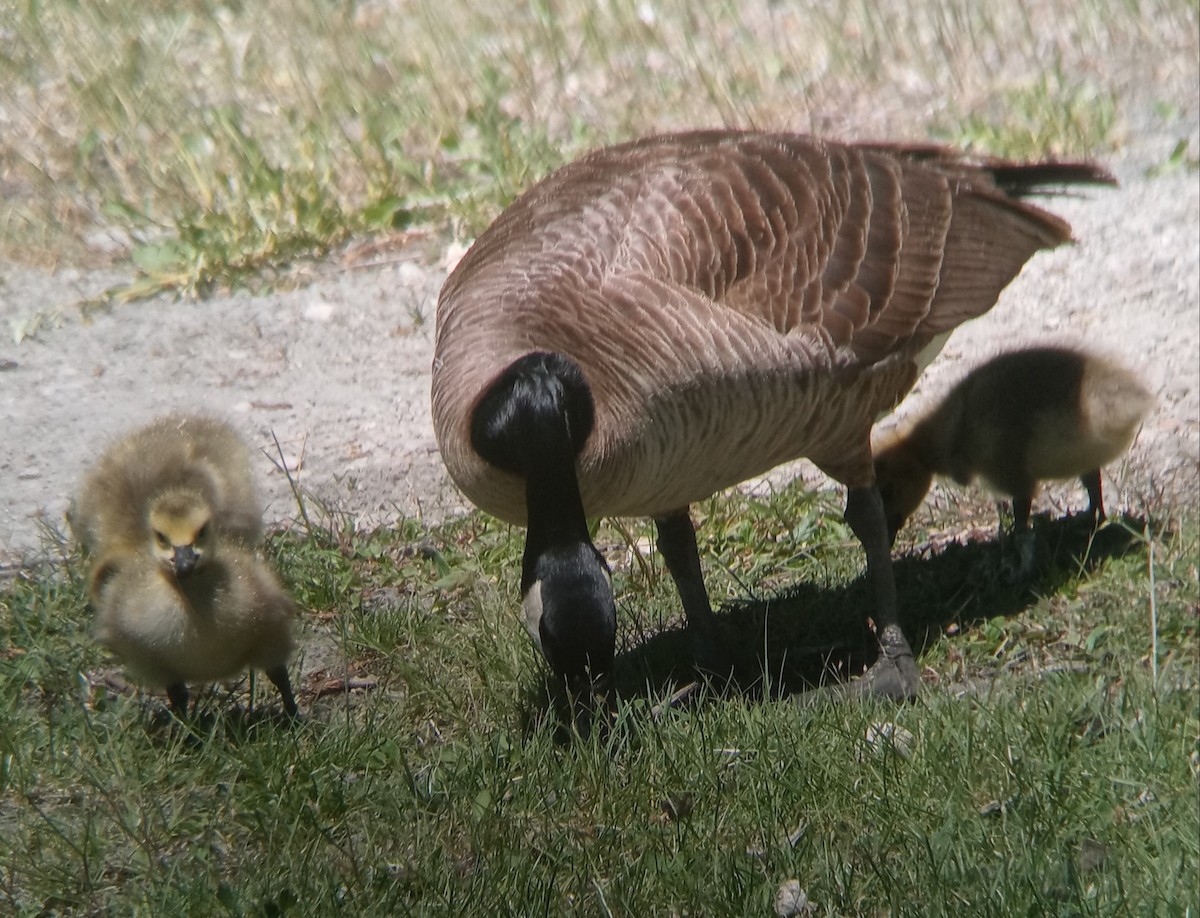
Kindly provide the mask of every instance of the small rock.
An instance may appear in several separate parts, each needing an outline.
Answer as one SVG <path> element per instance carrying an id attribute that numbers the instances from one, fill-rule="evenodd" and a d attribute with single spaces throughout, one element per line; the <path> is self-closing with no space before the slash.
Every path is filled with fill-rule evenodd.
<path id="1" fill-rule="evenodd" d="M 426 282 L 429 274 L 419 265 L 413 262 L 406 261 L 399 264 L 396 268 L 396 274 L 398 282 L 402 285 L 409 287 L 416 287 L 420 286 Z"/>
<path id="2" fill-rule="evenodd" d="M 303 317 L 307 320 L 315 322 L 328 322 L 332 318 L 335 308 L 331 303 L 322 300 L 318 300 L 306 306 L 303 312 Z"/>
<path id="3" fill-rule="evenodd" d="M 1086 873 L 1097 869 L 1103 866 L 1107 857 L 1107 849 L 1102 843 L 1090 838 L 1085 838 L 1080 846 L 1077 862 L 1080 873 Z"/>
<path id="4" fill-rule="evenodd" d="M 446 248 L 443 255 L 443 266 L 448 273 L 453 271 L 461 259 L 466 253 L 471 246 L 466 243 L 456 241 L 450 243 Z"/>
<path id="5" fill-rule="evenodd" d="M 881 751 L 889 748 L 902 758 L 906 760 L 911 758 L 915 739 L 912 733 L 904 728 L 892 722 L 871 724 L 868 728 L 865 735 L 866 745 L 872 749 Z"/>
<path id="6" fill-rule="evenodd" d="M 789 879 L 780 885 L 776 893 L 774 901 L 774 913 L 781 918 L 796 918 L 796 916 L 806 916 L 813 913 L 814 907 L 809 901 L 807 895 L 797 879 Z"/>

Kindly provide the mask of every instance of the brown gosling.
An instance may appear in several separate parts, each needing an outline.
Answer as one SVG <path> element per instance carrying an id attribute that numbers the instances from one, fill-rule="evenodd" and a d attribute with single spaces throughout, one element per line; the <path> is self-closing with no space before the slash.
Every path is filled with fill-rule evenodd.
<path id="1" fill-rule="evenodd" d="M 228 546 L 185 577 L 177 577 L 154 558 L 136 551 L 112 554 L 97 562 L 94 578 L 96 616 L 93 636 L 123 659 L 136 680 L 152 688 L 165 688 L 173 710 L 180 717 L 187 715 L 188 683 L 231 679 L 250 667 L 261 669 L 278 689 L 288 717 L 298 715 L 286 665 L 293 651 L 294 605 L 269 567 L 244 548 Z"/>
<path id="2" fill-rule="evenodd" d="M 1066 222 L 1022 199 L 1055 185 L 1113 182 L 1104 170 L 1090 164 L 977 161 L 941 147 L 839 143 L 793 134 L 711 131 L 649 137 L 595 151 L 552 173 L 510 205 L 475 242 L 440 291 L 432 382 L 432 420 L 445 467 L 467 498 L 487 512 L 528 529 L 519 584 L 527 626 L 550 666 L 576 699 L 575 724 L 586 732 L 597 700 L 607 698 L 615 655 L 616 609 L 607 565 L 591 540 L 587 519 L 599 516 L 650 516 L 657 523 L 659 548 L 681 596 L 700 670 L 727 672 L 703 578 L 689 505 L 794 458 L 807 457 L 847 488 L 846 518 L 865 548 L 881 657 L 852 692 L 911 698 L 921 682 L 911 649 L 900 627 L 886 523 L 873 475 L 871 425 L 905 396 L 950 331 L 988 310 L 1030 257 L 1071 239 Z"/>
<path id="3" fill-rule="evenodd" d="M 878 445 L 874 467 L 892 540 L 928 492 L 934 475 L 945 475 L 966 486 L 979 476 L 994 490 L 1013 499 L 1014 533 L 1027 529 L 1032 502 L 1040 481 L 1079 477 L 1089 496 L 1089 512 L 1097 523 L 1105 519 L 1099 469 L 1126 453 L 1141 423 L 1154 404 L 1153 396 L 1131 372 L 1096 356 L 1066 348 L 1035 348 L 1003 354 L 980 366 L 963 379 L 935 409 L 907 429 L 884 436 Z"/>

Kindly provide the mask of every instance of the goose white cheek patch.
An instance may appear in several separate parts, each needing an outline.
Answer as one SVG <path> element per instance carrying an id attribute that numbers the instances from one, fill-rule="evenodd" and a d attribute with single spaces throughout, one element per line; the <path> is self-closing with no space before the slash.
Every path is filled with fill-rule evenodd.
<path id="1" fill-rule="evenodd" d="M 543 613 L 543 608 L 541 594 L 541 580 L 534 582 L 523 598 L 523 614 L 525 627 L 538 649 L 542 651 L 540 624 Z"/>

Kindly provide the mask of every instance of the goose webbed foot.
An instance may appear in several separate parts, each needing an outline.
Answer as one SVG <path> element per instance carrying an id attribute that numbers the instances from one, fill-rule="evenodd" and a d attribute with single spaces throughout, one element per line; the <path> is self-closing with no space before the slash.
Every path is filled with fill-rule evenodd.
<path id="1" fill-rule="evenodd" d="M 909 701 L 917 696 L 920 685 L 920 674 L 916 666 L 913 653 L 899 626 L 892 624 L 881 630 L 879 637 L 881 653 L 876 662 L 858 679 L 847 685 L 848 694 L 855 699 L 870 696 L 887 698 L 896 701 Z"/>
<path id="2" fill-rule="evenodd" d="M 872 486 L 848 489 L 845 518 L 863 545 L 876 609 L 877 637 L 880 647 L 880 657 L 863 676 L 845 686 L 845 694 L 853 698 L 872 696 L 906 700 L 915 697 L 919 689 L 920 679 L 913 652 L 899 624 L 896 590 L 890 552 L 890 541 L 883 505 L 878 489 Z"/>
<path id="3" fill-rule="evenodd" d="M 587 740 L 595 729 L 603 730 L 608 726 L 615 711 L 613 703 L 614 697 L 611 686 L 611 676 L 602 677 L 594 682 L 586 674 L 580 677 L 566 677 L 563 682 L 567 712 L 575 734 L 581 739 Z"/>
<path id="4" fill-rule="evenodd" d="M 859 677 L 848 682 L 825 686 L 799 695 L 796 700 L 800 706 L 806 707 L 830 701 L 836 702 L 859 701 L 868 698 L 883 698 L 898 702 L 912 701 L 919 694 L 921 679 L 912 650 L 897 625 L 889 625 L 879 633 L 880 655 L 874 664 Z"/>

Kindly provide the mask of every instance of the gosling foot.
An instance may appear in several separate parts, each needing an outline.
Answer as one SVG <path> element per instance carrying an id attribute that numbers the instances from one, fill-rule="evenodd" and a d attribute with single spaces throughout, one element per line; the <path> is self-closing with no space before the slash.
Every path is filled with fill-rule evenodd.
<path id="1" fill-rule="evenodd" d="M 1037 535 L 1032 529 L 1023 529 L 1012 534 L 1001 561 L 1001 575 L 1008 586 L 1024 586 L 1034 579 L 1037 549 Z"/>

